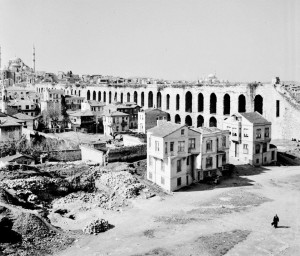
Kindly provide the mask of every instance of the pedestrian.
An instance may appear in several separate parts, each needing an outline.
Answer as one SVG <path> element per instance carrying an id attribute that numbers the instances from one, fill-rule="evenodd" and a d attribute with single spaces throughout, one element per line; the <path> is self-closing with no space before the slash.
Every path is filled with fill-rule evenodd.
<path id="1" fill-rule="evenodd" d="M 276 215 L 278 214 L 276 214 L 273 219 L 273 222 L 270 224 L 274 226 L 274 228 L 277 228 L 278 227 L 279 217 Z"/>

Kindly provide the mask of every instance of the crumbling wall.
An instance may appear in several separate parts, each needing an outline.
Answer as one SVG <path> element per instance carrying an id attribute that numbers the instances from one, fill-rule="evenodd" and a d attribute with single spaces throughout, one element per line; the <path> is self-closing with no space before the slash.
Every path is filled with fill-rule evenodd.
<path id="1" fill-rule="evenodd" d="M 61 150 L 45 152 L 43 152 L 49 156 L 47 158 L 51 161 L 77 161 L 82 159 L 81 151 L 80 149 L 77 149 L 73 150 Z"/>
<path id="2" fill-rule="evenodd" d="M 118 148 L 110 149 L 108 150 L 106 154 L 107 162 L 126 161 L 126 162 L 135 161 L 142 159 L 146 159 L 147 155 L 147 146 L 146 144 L 142 144 L 142 145 L 131 146 Z"/>

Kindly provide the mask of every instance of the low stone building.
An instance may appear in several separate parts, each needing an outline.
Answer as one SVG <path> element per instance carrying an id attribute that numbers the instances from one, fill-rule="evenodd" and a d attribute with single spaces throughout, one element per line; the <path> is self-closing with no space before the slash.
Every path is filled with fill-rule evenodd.
<path id="1" fill-rule="evenodd" d="M 18 153 L 14 155 L 1 158 L 0 159 L 0 163 L 4 164 L 11 163 L 24 164 L 29 165 L 33 165 L 35 162 L 33 158 L 33 157 L 26 155 Z"/>
<path id="2" fill-rule="evenodd" d="M 270 144 L 272 131 L 272 123 L 265 119 L 262 115 L 257 112 L 250 112 L 246 113 L 238 113 L 234 114 L 225 120 L 224 119 L 223 128 L 230 131 L 230 149 L 229 154 L 230 158 L 234 161 L 238 161 L 239 163 L 255 165 L 267 165 L 277 161 L 277 149 L 275 145 Z"/>
<path id="3" fill-rule="evenodd" d="M 170 115 L 166 112 L 159 109 L 142 109 L 138 114 L 138 132 L 142 133 L 146 133 L 147 130 L 156 126 L 157 124 L 157 120 L 168 120 L 169 116 Z"/>
<path id="4" fill-rule="evenodd" d="M 0 146 L 2 142 L 3 143 L 15 143 L 15 142 L 20 140 L 22 133 L 22 124 L 19 123 L 17 119 L 14 118 L 1 113 L 0 116 Z"/>

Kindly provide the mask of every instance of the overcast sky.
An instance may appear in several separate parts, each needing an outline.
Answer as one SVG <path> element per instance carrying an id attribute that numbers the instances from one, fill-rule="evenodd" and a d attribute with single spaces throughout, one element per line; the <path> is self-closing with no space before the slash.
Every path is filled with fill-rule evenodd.
<path id="1" fill-rule="evenodd" d="M 232 81 L 270 81 L 273 76 L 280 76 L 282 80 L 300 80 L 300 0 L 106 0 L 0 0 L 0 44 L 2 48 L 2 65 L 7 63 L 10 58 L 19 57 L 32 67 L 32 44 L 36 46 L 36 69 L 52 72 L 73 70 L 73 73 L 128 76 L 142 76 L 158 78 L 196 80 L 207 74 L 216 73 L 219 78 Z"/>

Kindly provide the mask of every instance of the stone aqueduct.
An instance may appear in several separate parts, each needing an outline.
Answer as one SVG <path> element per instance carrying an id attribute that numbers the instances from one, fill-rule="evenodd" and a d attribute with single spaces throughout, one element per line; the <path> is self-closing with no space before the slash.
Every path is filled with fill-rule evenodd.
<path id="1" fill-rule="evenodd" d="M 272 138 L 277 139 L 287 139 L 296 138 L 300 140 L 300 115 L 299 106 L 292 103 L 288 99 L 280 90 L 280 84 L 249 84 L 227 85 L 214 84 L 200 85 L 162 85 L 158 84 L 136 85 L 113 85 L 101 84 L 80 89 L 73 87 L 69 87 L 65 89 L 65 93 L 69 95 L 83 96 L 89 100 L 95 100 L 103 102 L 107 104 L 117 101 L 122 102 L 135 102 L 139 105 L 145 108 L 157 107 L 169 113 L 170 120 L 177 123 L 185 123 L 194 127 L 205 126 L 216 126 L 222 129 L 223 120 L 232 114 L 239 112 L 245 112 L 258 111 L 267 119 L 272 122 Z"/>

